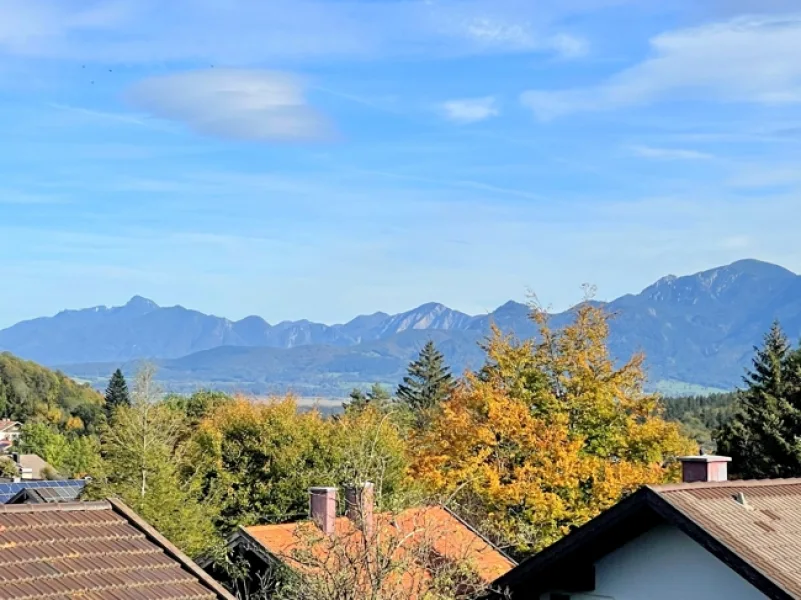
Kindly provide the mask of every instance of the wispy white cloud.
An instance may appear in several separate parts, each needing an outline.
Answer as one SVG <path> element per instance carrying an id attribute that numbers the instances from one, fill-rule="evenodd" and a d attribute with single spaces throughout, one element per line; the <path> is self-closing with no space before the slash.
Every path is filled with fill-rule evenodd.
<path id="1" fill-rule="evenodd" d="M 671 148 L 665 148 L 639 145 L 631 147 L 631 151 L 637 156 L 645 158 L 660 160 L 706 160 L 713 159 L 714 155 L 707 153 L 689 149 Z"/>
<path id="2" fill-rule="evenodd" d="M 652 56 L 614 76 L 596 87 L 561 90 L 531 90 L 521 94 L 521 101 L 543 120 L 575 112 L 605 110 L 652 103 L 667 98 L 674 98 L 769 104 L 801 103 L 801 52 L 801 15 L 786 16 L 740 17 L 728 21 L 661 34 L 650 41 Z"/>
<path id="3" fill-rule="evenodd" d="M 258 3 L 251 0 L 174 0 L 167 4 L 158 0 L 46 0 L 3 0 L 3 21 L 0 25 L 0 46 L 17 55 L 118 62 L 145 62 L 171 60 L 207 60 L 227 64 L 259 64 L 266 60 L 322 58 L 328 59 L 538 52 L 574 57 L 586 52 L 586 42 L 574 32 L 564 29 L 560 23 L 567 17 L 593 9 L 592 2 L 561 2 L 545 7 L 518 0 L 460 0 L 391 2 L 306 0 L 279 0 Z M 88 29 L 101 35 L 81 36 Z"/>
<path id="4" fill-rule="evenodd" d="M 315 140 L 326 137 L 330 131 L 325 119 L 306 103 L 301 82 L 290 74 L 266 71 L 237 69 L 206 69 L 150 78 L 134 86 L 128 93 L 128 98 L 136 107 L 157 117 L 181 122 L 198 133 L 235 139 L 292 141 Z"/>
<path id="5" fill-rule="evenodd" d="M 497 105 L 496 97 L 491 96 L 476 98 L 451 100 L 443 103 L 440 108 L 444 116 L 449 120 L 459 123 L 472 123 L 484 120 L 499 115 L 500 111 Z"/>
<path id="6" fill-rule="evenodd" d="M 505 48 L 510 50 L 531 51 L 549 50 L 566 58 L 574 58 L 582 56 L 587 53 L 589 45 L 585 39 L 566 33 L 560 33 L 552 35 L 544 35 L 529 23 L 525 23 L 512 19 L 492 19 L 484 17 L 478 17 L 464 24 L 462 32 L 468 37 L 472 39 L 479 45 L 491 48 Z"/>

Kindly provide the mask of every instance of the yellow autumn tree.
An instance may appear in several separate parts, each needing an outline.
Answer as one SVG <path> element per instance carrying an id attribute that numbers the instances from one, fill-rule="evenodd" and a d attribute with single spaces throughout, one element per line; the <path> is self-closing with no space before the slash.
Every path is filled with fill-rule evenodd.
<path id="1" fill-rule="evenodd" d="M 541 549 L 644 484 L 665 482 L 676 475 L 675 456 L 693 451 L 692 443 L 681 436 L 676 426 L 662 419 L 659 398 L 644 392 L 643 356 L 637 355 L 618 368 L 607 349 L 608 315 L 600 308 L 586 302 L 575 309 L 574 320 L 560 329 L 552 328 L 543 310 L 531 312 L 541 335 L 535 340 L 518 341 L 495 328 L 485 347 L 487 358 L 484 368 L 477 374 L 468 374 L 451 399 L 435 417 L 430 428 L 415 439 L 416 457 L 411 473 L 448 498 L 473 521 L 482 521 L 488 534 L 520 555 Z"/>

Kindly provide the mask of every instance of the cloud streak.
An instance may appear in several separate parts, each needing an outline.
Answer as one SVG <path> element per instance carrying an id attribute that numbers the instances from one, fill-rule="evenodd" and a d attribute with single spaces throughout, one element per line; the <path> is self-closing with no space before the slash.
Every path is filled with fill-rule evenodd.
<path id="1" fill-rule="evenodd" d="M 276 0 L 268 3 L 249 0 L 174 0 L 168 4 L 155 0 L 96 0 L 88 5 L 86 0 L 39 0 L 36 4 L 23 0 L 3 0 L 4 23 L 0 23 L 0 45 L 16 55 L 121 62 L 209 60 L 227 64 L 255 65 L 267 60 L 330 59 L 420 56 L 449 56 L 541 52 L 570 58 L 582 55 L 588 46 L 584 39 L 560 25 L 565 18 L 584 11 L 586 2 L 568 2 L 562 9 L 536 7 L 520 0 L 460 0 L 391 2 L 306 0 Z M 88 30 L 97 33 L 89 38 L 80 34 Z"/>
<path id="2" fill-rule="evenodd" d="M 476 98 L 452 100 L 444 102 L 440 108 L 446 119 L 461 124 L 467 124 L 482 121 L 500 114 L 496 100 L 493 96 Z"/>
<path id="3" fill-rule="evenodd" d="M 278 72 L 238 69 L 206 69 L 150 78 L 135 85 L 127 94 L 128 101 L 139 109 L 159 118 L 180 122 L 200 134 L 232 139 L 262 141 L 315 141 L 328 137 L 332 131 L 324 118 L 305 101 L 301 82 L 292 75 Z"/>
<path id="4" fill-rule="evenodd" d="M 724 22 L 665 33 L 650 40 L 651 56 L 594 87 L 559 90 L 530 90 L 521 94 L 521 102 L 544 121 L 571 113 L 608 110 L 653 103 L 667 99 L 679 99 L 755 103 L 770 105 L 790 104 L 801 102 L 801 52 L 801 15 L 763 17 L 740 17 Z"/>
<path id="5" fill-rule="evenodd" d="M 630 149 L 635 155 L 644 158 L 659 160 L 706 160 L 713 159 L 714 155 L 694 150 L 674 148 L 664 148 L 648 146 L 634 146 Z"/>

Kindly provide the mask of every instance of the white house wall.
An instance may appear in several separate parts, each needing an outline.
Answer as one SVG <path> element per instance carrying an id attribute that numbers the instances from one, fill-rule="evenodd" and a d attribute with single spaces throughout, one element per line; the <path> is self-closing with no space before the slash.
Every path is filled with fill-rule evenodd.
<path id="1" fill-rule="evenodd" d="M 593 593 L 570 595 L 571 600 L 711 600 L 717 599 L 736 600 L 762 600 L 766 597 L 717 558 L 676 528 L 665 525 L 649 531 L 596 563 L 596 589 Z"/>

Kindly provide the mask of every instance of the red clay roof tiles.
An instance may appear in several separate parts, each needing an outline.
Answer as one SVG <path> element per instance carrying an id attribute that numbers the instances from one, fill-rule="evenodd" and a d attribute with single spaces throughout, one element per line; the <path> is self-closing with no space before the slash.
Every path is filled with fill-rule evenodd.
<path id="1" fill-rule="evenodd" d="M 377 537 L 392 546 L 391 538 L 405 541 L 392 551 L 401 562 L 416 542 L 431 546 L 431 551 L 446 559 L 468 562 L 484 582 L 489 583 L 514 567 L 515 563 L 445 508 L 431 506 L 408 509 L 395 515 L 377 514 L 375 518 Z M 295 568 L 301 568 L 294 558 L 294 554 L 305 547 L 302 529 L 308 522 L 255 526 L 243 528 L 248 536 L 266 549 L 269 553 Z M 351 561 L 359 557 L 358 553 L 364 542 L 361 530 L 355 527 L 348 517 L 336 518 L 334 538 L 330 541 L 336 545 L 354 547 L 356 555 L 345 550 L 346 560 Z M 422 566 L 414 567 L 410 563 L 399 584 L 410 590 L 426 587 L 423 582 L 428 576 Z M 325 553 L 330 550 L 324 541 L 315 544 L 315 553 Z M 415 598 L 417 594 L 410 592 L 408 597 Z"/>

